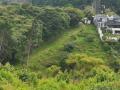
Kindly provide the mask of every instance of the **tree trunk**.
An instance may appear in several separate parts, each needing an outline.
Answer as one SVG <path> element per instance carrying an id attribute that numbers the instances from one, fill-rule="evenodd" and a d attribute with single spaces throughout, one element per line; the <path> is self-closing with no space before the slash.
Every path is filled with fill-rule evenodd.
<path id="1" fill-rule="evenodd" d="M 31 49 L 32 45 L 32 42 L 31 37 L 28 41 L 28 45 L 27 58 L 26 64 L 28 67 L 28 62 L 30 58 Z"/>

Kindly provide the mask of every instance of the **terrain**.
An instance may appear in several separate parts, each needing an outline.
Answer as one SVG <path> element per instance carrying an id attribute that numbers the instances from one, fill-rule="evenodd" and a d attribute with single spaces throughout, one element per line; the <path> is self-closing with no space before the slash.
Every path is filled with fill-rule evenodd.
<path id="1" fill-rule="evenodd" d="M 50 6 L 45 5 L 41 6 L 28 4 L 4 4 L 0 5 L 0 64 L 0 90 L 120 90 L 120 48 L 120 42 L 102 42 L 99 37 L 97 30 L 94 24 L 85 24 L 82 19 L 86 17 L 91 18 L 95 13 L 91 11 L 91 6 L 89 6 L 84 2 L 80 4 L 82 4 L 87 8 L 80 9 L 76 8 L 77 6 L 74 2 L 75 8 L 68 4 L 62 7 L 55 7 L 54 5 Z M 120 12 L 117 9 L 116 12 Z"/>

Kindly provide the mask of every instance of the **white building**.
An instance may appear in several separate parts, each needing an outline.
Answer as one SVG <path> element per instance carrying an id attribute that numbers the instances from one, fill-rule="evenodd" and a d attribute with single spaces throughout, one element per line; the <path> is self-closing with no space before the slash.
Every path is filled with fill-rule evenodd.
<path id="1" fill-rule="evenodd" d="M 113 34 L 120 34 L 120 17 L 116 16 L 111 16 L 113 17 L 110 17 L 106 23 L 105 22 L 107 29 L 108 31 L 109 29 L 112 33 Z"/>
<path id="2" fill-rule="evenodd" d="M 120 34 L 120 17 L 118 16 L 111 16 L 111 17 L 104 15 L 96 15 L 94 18 L 94 24 L 99 28 L 106 28 L 106 30 L 108 30 L 112 32 L 112 34 Z"/>
<path id="3" fill-rule="evenodd" d="M 100 36 L 101 39 L 101 41 L 104 35 L 103 32 L 107 32 L 111 33 L 111 36 L 108 37 L 106 37 L 113 40 L 114 39 L 116 41 L 120 39 L 120 37 L 117 36 L 120 35 L 120 17 L 118 16 L 112 16 L 110 17 L 106 15 L 96 15 L 94 18 L 94 23 L 98 29 L 98 32 Z M 115 36 L 113 37 L 112 37 L 113 34 Z"/>
<path id="4" fill-rule="evenodd" d="M 96 15 L 94 18 L 94 23 L 97 27 L 101 28 L 106 26 L 105 23 L 107 22 L 108 18 L 106 15 L 104 15 L 98 14 L 100 15 Z"/>

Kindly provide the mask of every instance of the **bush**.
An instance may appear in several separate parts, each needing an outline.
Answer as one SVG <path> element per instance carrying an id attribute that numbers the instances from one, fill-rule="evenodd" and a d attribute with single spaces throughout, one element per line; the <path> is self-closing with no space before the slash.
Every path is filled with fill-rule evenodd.
<path id="1" fill-rule="evenodd" d="M 75 65 L 76 68 L 78 69 L 83 69 L 83 68 L 90 69 L 92 67 L 96 66 L 96 65 L 104 65 L 104 61 L 102 59 L 96 58 L 95 57 L 92 57 L 85 54 L 71 54 L 71 55 L 69 55 L 68 59 L 66 60 L 66 62 L 68 66 L 70 65 L 71 66 L 74 67 L 74 65 Z M 73 65 L 73 64 L 75 64 Z"/>
<path id="2" fill-rule="evenodd" d="M 26 70 L 20 70 L 22 71 L 18 73 L 19 79 L 23 81 L 24 82 L 29 83 L 27 84 L 37 85 L 38 83 L 38 79 L 36 73 L 30 72 L 29 72 Z"/>
<path id="3" fill-rule="evenodd" d="M 59 70 L 60 72 L 60 67 L 56 66 L 57 65 L 53 65 L 47 69 L 48 72 L 47 76 L 51 77 L 49 76 L 54 77 L 58 74 Z"/>
<path id="4" fill-rule="evenodd" d="M 43 31 L 43 39 L 46 40 L 44 41 L 49 40 L 57 35 L 62 31 L 68 28 L 69 28 L 70 18 L 67 13 L 65 13 L 62 9 L 56 8 L 58 9 L 50 8 L 45 8 L 41 14 L 37 17 L 37 19 L 42 21 L 43 23 L 43 28 L 44 26 Z"/>
<path id="5" fill-rule="evenodd" d="M 92 71 L 94 74 L 97 80 L 97 82 L 101 82 L 108 81 L 109 82 L 115 80 L 116 76 L 114 72 L 107 67 L 102 68 L 104 67 L 99 68 L 101 67 L 97 68 L 93 68 Z"/>
<path id="6" fill-rule="evenodd" d="M 90 35 L 88 35 L 87 37 L 86 35 L 85 41 L 88 42 L 94 42 L 95 37 Z"/>
<path id="7" fill-rule="evenodd" d="M 70 17 L 70 26 L 73 27 L 79 25 L 80 20 L 84 17 L 84 15 L 82 11 L 76 8 L 66 8 L 65 10 L 68 14 Z"/>
<path id="8" fill-rule="evenodd" d="M 69 42 L 71 43 L 66 43 L 68 44 L 64 45 L 64 51 L 66 51 L 70 53 L 71 52 L 72 52 L 75 47 L 75 44 L 73 42 Z"/>

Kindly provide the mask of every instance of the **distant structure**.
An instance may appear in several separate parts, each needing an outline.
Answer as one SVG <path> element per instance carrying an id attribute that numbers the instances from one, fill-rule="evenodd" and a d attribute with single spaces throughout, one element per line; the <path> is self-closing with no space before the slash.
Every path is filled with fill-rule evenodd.
<path id="1" fill-rule="evenodd" d="M 98 14 L 95 16 L 94 17 L 94 24 L 99 28 L 107 27 L 106 26 L 106 22 L 108 21 L 108 17 L 106 15 Z"/>
<path id="2" fill-rule="evenodd" d="M 93 10 L 96 12 L 96 16 L 95 14 L 93 21 L 96 27 L 97 27 L 98 33 L 100 37 L 101 40 L 104 41 L 115 41 L 115 42 L 120 40 L 120 16 L 113 16 L 115 15 L 112 16 L 104 15 L 105 5 L 102 4 L 102 0 L 93 0 Z"/>
<path id="3" fill-rule="evenodd" d="M 106 36 L 106 38 L 107 40 L 116 41 L 120 40 L 120 16 L 111 16 L 103 15 L 99 14 L 101 15 L 96 15 L 94 18 L 94 23 L 96 26 L 98 30 L 98 32 L 100 36 L 101 40 L 103 40 L 103 39 L 105 35 L 105 34 L 109 34 L 109 36 Z"/>

